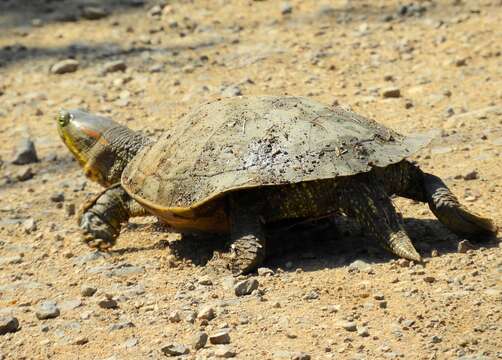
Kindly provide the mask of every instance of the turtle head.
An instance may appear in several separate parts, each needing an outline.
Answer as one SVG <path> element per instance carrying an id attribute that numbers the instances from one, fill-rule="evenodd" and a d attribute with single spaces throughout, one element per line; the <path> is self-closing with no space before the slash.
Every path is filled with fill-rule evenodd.
<path id="1" fill-rule="evenodd" d="M 79 163 L 83 168 L 86 176 L 104 186 L 109 186 L 120 181 L 121 174 L 127 164 L 148 141 L 144 136 L 129 129 L 108 118 L 91 114 L 81 110 L 61 110 L 56 117 L 57 126 L 60 137 Z"/>

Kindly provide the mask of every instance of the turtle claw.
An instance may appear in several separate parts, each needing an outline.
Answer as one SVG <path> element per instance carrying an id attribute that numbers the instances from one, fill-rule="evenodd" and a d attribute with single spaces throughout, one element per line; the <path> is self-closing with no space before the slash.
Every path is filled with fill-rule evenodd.
<path id="1" fill-rule="evenodd" d="M 230 255 L 228 258 L 228 266 L 234 276 L 237 276 L 248 273 L 256 269 L 265 259 L 265 247 L 263 242 L 253 235 L 245 235 L 232 243 L 230 247 Z"/>
<path id="2" fill-rule="evenodd" d="M 83 242 L 87 244 L 90 248 L 95 248 L 101 251 L 106 251 L 115 245 L 116 239 L 118 237 L 119 231 L 109 224 L 101 219 L 100 217 L 92 212 L 85 212 L 80 219 L 80 227 L 82 231 L 82 236 Z"/>

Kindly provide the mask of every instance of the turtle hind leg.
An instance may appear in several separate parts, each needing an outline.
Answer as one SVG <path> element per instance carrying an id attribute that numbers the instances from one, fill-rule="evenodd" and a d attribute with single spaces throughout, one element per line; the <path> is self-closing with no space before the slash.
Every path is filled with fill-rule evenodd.
<path id="1" fill-rule="evenodd" d="M 382 246 L 389 250 L 396 255 L 414 261 L 421 262 L 421 256 L 418 254 L 404 228 L 402 218 L 396 211 L 382 184 L 374 177 L 368 174 L 361 174 L 348 179 L 347 183 L 339 187 L 340 194 L 337 200 L 341 206 L 340 210 L 347 215 L 356 219 L 367 233 L 376 238 Z"/>
<path id="2" fill-rule="evenodd" d="M 427 202 L 431 210 L 441 223 L 448 227 L 452 232 L 469 237 L 488 236 L 497 234 L 498 228 L 492 220 L 470 211 L 458 201 L 454 194 L 450 191 L 445 183 L 439 177 L 425 173 L 423 175 L 423 185 Z"/>
<path id="3" fill-rule="evenodd" d="M 455 195 L 451 192 L 445 183 L 438 177 L 421 171 L 418 167 L 407 161 L 406 160 L 377 171 L 382 171 L 381 178 L 385 180 L 384 182 L 386 189 L 389 194 L 394 194 L 422 202 L 428 203 L 429 207 L 439 221 L 456 234 L 469 237 L 478 237 L 495 235 L 498 229 L 494 222 L 490 219 L 477 214 L 469 210 L 459 202 Z"/>
<path id="4" fill-rule="evenodd" d="M 79 224 L 82 231 L 84 242 L 91 247 L 101 250 L 107 250 L 114 245 L 119 234 L 123 223 L 127 222 L 130 217 L 147 215 L 146 211 L 141 205 L 131 198 L 118 183 L 104 190 L 96 196 L 85 203 L 80 211 L 78 219 Z"/>
<path id="5" fill-rule="evenodd" d="M 228 260 L 228 265 L 231 271 L 236 275 L 248 273 L 260 266 L 265 259 L 266 253 L 266 240 L 260 215 L 263 205 L 261 202 L 252 197 L 250 193 L 242 192 L 229 195 L 229 205 L 231 225 L 230 242 L 230 248 L 231 254 Z"/>

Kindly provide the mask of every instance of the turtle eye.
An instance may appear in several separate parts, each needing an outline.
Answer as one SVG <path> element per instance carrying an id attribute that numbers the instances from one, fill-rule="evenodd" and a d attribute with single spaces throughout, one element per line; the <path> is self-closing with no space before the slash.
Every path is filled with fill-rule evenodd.
<path id="1" fill-rule="evenodd" d="M 66 126 L 69 122 L 71 119 L 71 114 L 67 111 L 63 110 L 58 114 L 57 118 L 58 124 L 62 127 Z"/>

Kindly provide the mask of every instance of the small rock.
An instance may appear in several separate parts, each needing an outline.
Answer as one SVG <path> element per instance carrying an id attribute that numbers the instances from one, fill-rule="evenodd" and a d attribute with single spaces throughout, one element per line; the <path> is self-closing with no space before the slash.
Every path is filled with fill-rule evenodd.
<path id="1" fill-rule="evenodd" d="M 254 279 L 246 279 L 248 280 L 241 281 L 237 283 L 234 287 L 234 291 L 236 296 L 242 296 L 251 294 L 252 292 L 258 288 L 259 284 L 258 280 Z"/>
<path id="2" fill-rule="evenodd" d="M 20 172 L 16 174 L 16 178 L 20 181 L 25 181 L 29 180 L 33 178 L 35 174 L 30 166 L 26 168 L 21 170 Z"/>
<path id="3" fill-rule="evenodd" d="M 17 318 L 10 316 L 0 316 L 0 335 L 4 335 L 8 333 L 12 333 L 18 331 L 19 329 L 19 322 Z"/>
<path id="4" fill-rule="evenodd" d="M 214 351 L 214 355 L 218 358 L 232 358 L 236 356 L 236 352 L 230 347 L 226 345 L 218 345 Z"/>
<path id="5" fill-rule="evenodd" d="M 162 10 L 161 6 L 157 5 L 155 5 L 148 11 L 148 15 L 152 17 L 161 16 L 162 14 Z"/>
<path id="6" fill-rule="evenodd" d="M 210 306 L 203 306 L 199 311 L 197 317 L 198 319 L 210 321 L 216 317 L 214 308 Z"/>
<path id="7" fill-rule="evenodd" d="M 76 207 L 74 203 L 66 203 L 64 207 L 65 212 L 66 216 L 71 217 L 71 216 L 75 215 L 76 211 Z"/>
<path id="8" fill-rule="evenodd" d="M 22 165 L 39 162 L 36 150 L 34 144 L 32 140 L 28 138 L 24 138 L 17 144 L 15 152 L 14 159 L 12 163 L 16 165 Z"/>
<path id="9" fill-rule="evenodd" d="M 363 337 L 367 337 L 369 336 L 369 332 L 367 328 L 365 327 L 360 327 L 362 328 L 357 329 L 357 335 Z"/>
<path id="10" fill-rule="evenodd" d="M 340 327 L 341 327 L 347 331 L 353 332 L 357 330 L 357 326 L 355 322 L 349 321 L 345 321 L 340 323 Z"/>
<path id="11" fill-rule="evenodd" d="M 272 276 L 274 273 L 274 271 L 268 268 L 262 267 L 257 269 L 257 272 L 259 276 Z"/>
<path id="12" fill-rule="evenodd" d="M 235 85 L 229 85 L 231 86 L 227 86 L 221 93 L 222 96 L 225 97 L 233 97 L 242 95 L 242 92 L 239 86 Z"/>
<path id="13" fill-rule="evenodd" d="M 422 279 L 427 283 L 434 283 L 436 281 L 435 277 L 431 276 L 426 276 Z"/>
<path id="14" fill-rule="evenodd" d="M 51 201 L 56 203 L 63 202 L 65 198 L 65 197 L 63 192 L 56 192 L 52 194 L 51 193 L 50 199 Z"/>
<path id="15" fill-rule="evenodd" d="M 306 300 L 314 300 L 319 299 L 319 293 L 317 291 L 313 290 L 303 296 L 303 299 Z"/>
<path id="16" fill-rule="evenodd" d="M 67 59 L 54 64 L 51 68 L 51 72 L 54 74 L 61 74 L 76 72 L 79 66 L 79 62 L 77 60 L 73 59 Z"/>
<path id="17" fill-rule="evenodd" d="M 59 316 L 60 315 L 60 311 L 57 305 L 54 301 L 44 301 L 38 308 L 36 312 L 36 317 L 40 320 L 55 318 Z"/>
<path id="18" fill-rule="evenodd" d="M 473 180 L 478 179 L 478 172 L 474 170 L 467 173 L 463 176 L 464 180 Z"/>
<path id="19" fill-rule="evenodd" d="M 7 265 L 12 265 L 19 264 L 23 262 L 23 257 L 19 255 L 13 255 L 15 256 L 0 257 L 0 266 Z"/>
<path id="20" fill-rule="evenodd" d="M 85 297 L 89 297 L 93 296 L 96 292 L 98 290 L 94 287 L 89 285 L 85 285 L 85 284 L 81 286 L 80 290 L 80 294 Z"/>
<path id="21" fill-rule="evenodd" d="M 215 345 L 224 344 L 229 344 L 230 342 L 230 336 L 228 330 L 221 330 L 209 336 L 209 340 L 211 344 Z"/>
<path id="22" fill-rule="evenodd" d="M 375 295 L 374 293 L 374 299 L 377 300 L 384 300 L 385 297 L 384 294 L 380 293 L 376 293 Z"/>
<path id="23" fill-rule="evenodd" d="M 137 338 L 132 337 L 132 338 L 127 339 L 123 345 L 126 348 L 131 348 L 137 346 L 137 345 L 139 342 Z"/>
<path id="24" fill-rule="evenodd" d="M 179 311 L 174 311 L 170 313 L 168 317 L 168 320 L 173 323 L 176 323 L 181 321 L 181 315 Z"/>
<path id="25" fill-rule="evenodd" d="M 411 262 L 407 259 L 402 258 L 397 260 L 397 264 L 401 267 L 409 267 L 410 263 Z"/>
<path id="26" fill-rule="evenodd" d="M 465 253 L 469 250 L 475 249 L 474 245 L 468 240 L 466 238 L 458 243 L 458 245 L 457 249 L 458 253 Z"/>
<path id="27" fill-rule="evenodd" d="M 455 65 L 458 67 L 465 66 L 467 63 L 467 59 L 465 58 L 460 58 L 455 61 Z"/>
<path id="28" fill-rule="evenodd" d="M 26 233 L 31 233 L 37 230 L 37 223 L 34 218 L 29 218 L 23 221 L 23 227 Z"/>
<path id="29" fill-rule="evenodd" d="M 433 337 L 432 335 L 431 342 L 432 343 L 436 344 L 441 342 L 442 342 L 442 341 L 441 337 L 434 335 Z"/>
<path id="30" fill-rule="evenodd" d="M 363 272 L 367 272 L 371 270 L 372 270 L 372 268 L 370 264 L 363 260 L 359 259 L 354 261 L 349 265 L 349 269 L 354 270 L 358 270 Z"/>
<path id="31" fill-rule="evenodd" d="M 209 286 L 213 284 L 212 280 L 207 276 L 204 276 L 200 278 L 199 277 L 198 282 L 199 284 Z"/>
<path id="32" fill-rule="evenodd" d="M 198 332 L 194 337 L 192 343 L 193 348 L 196 350 L 198 350 L 202 348 L 206 345 L 208 339 L 208 335 L 204 332 Z"/>
<path id="33" fill-rule="evenodd" d="M 97 6 L 85 6 L 82 10 L 82 17 L 88 20 L 98 20 L 108 16 L 109 12 L 105 9 L 101 7 Z"/>
<path id="34" fill-rule="evenodd" d="M 309 354 L 302 352 L 298 353 L 295 353 L 290 356 L 291 360 L 311 360 L 311 356 Z"/>
<path id="35" fill-rule="evenodd" d="M 293 11 L 293 6 L 289 3 L 283 3 L 281 6 L 281 14 L 284 15 L 291 14 Z"/>
<path id="36" fill-rule="evenodd" d="M 114 309 L 118 307 L 118 305 L 117 301 L 109 297 L 105 297 L 107 298 L 98 301 L 97 304 L 100 307 L 104 309 Z"/>
<path id="37" fill-rule="evenodd" d="M 166 356 L 179 356 L 184 355 L 189 353 L 189 349 L 183 345 L 181 344 L 169 344 L 167 345 L 162 347 L 161 350 Z"/>
<path id="38" fill-rule="evenodd" d="M 380 301 L 378 304 L 379 308 L 384 309 L 388 308 L 387 307 L 387 301 L 383 300 L 384 301 Z"/>
<path id="39" fill-rule="evenodd" d="M 119 71 L 124 72 L 127 68 L 127 67 L 126 63 L 122 60 L 117 60 L 115 61 L 111 61 L 106 63 L 103 68 L 102 73 L 105 74 L 117 72 Z"/>
<path id="40" fill-rule="evenodd" d="M 75 345 L 84 345 L 88 343 L 89 341 L 90 340 L 86 337 L 80 337 L 76 339 L 73 343 Z"/>
<path id="41" fill-rule="evenodd" d="M 382 96 L 385 98 L 399 98 L 401 95 L 400 89 L 397 87 L 390 87 L 382 90 Z"/>

